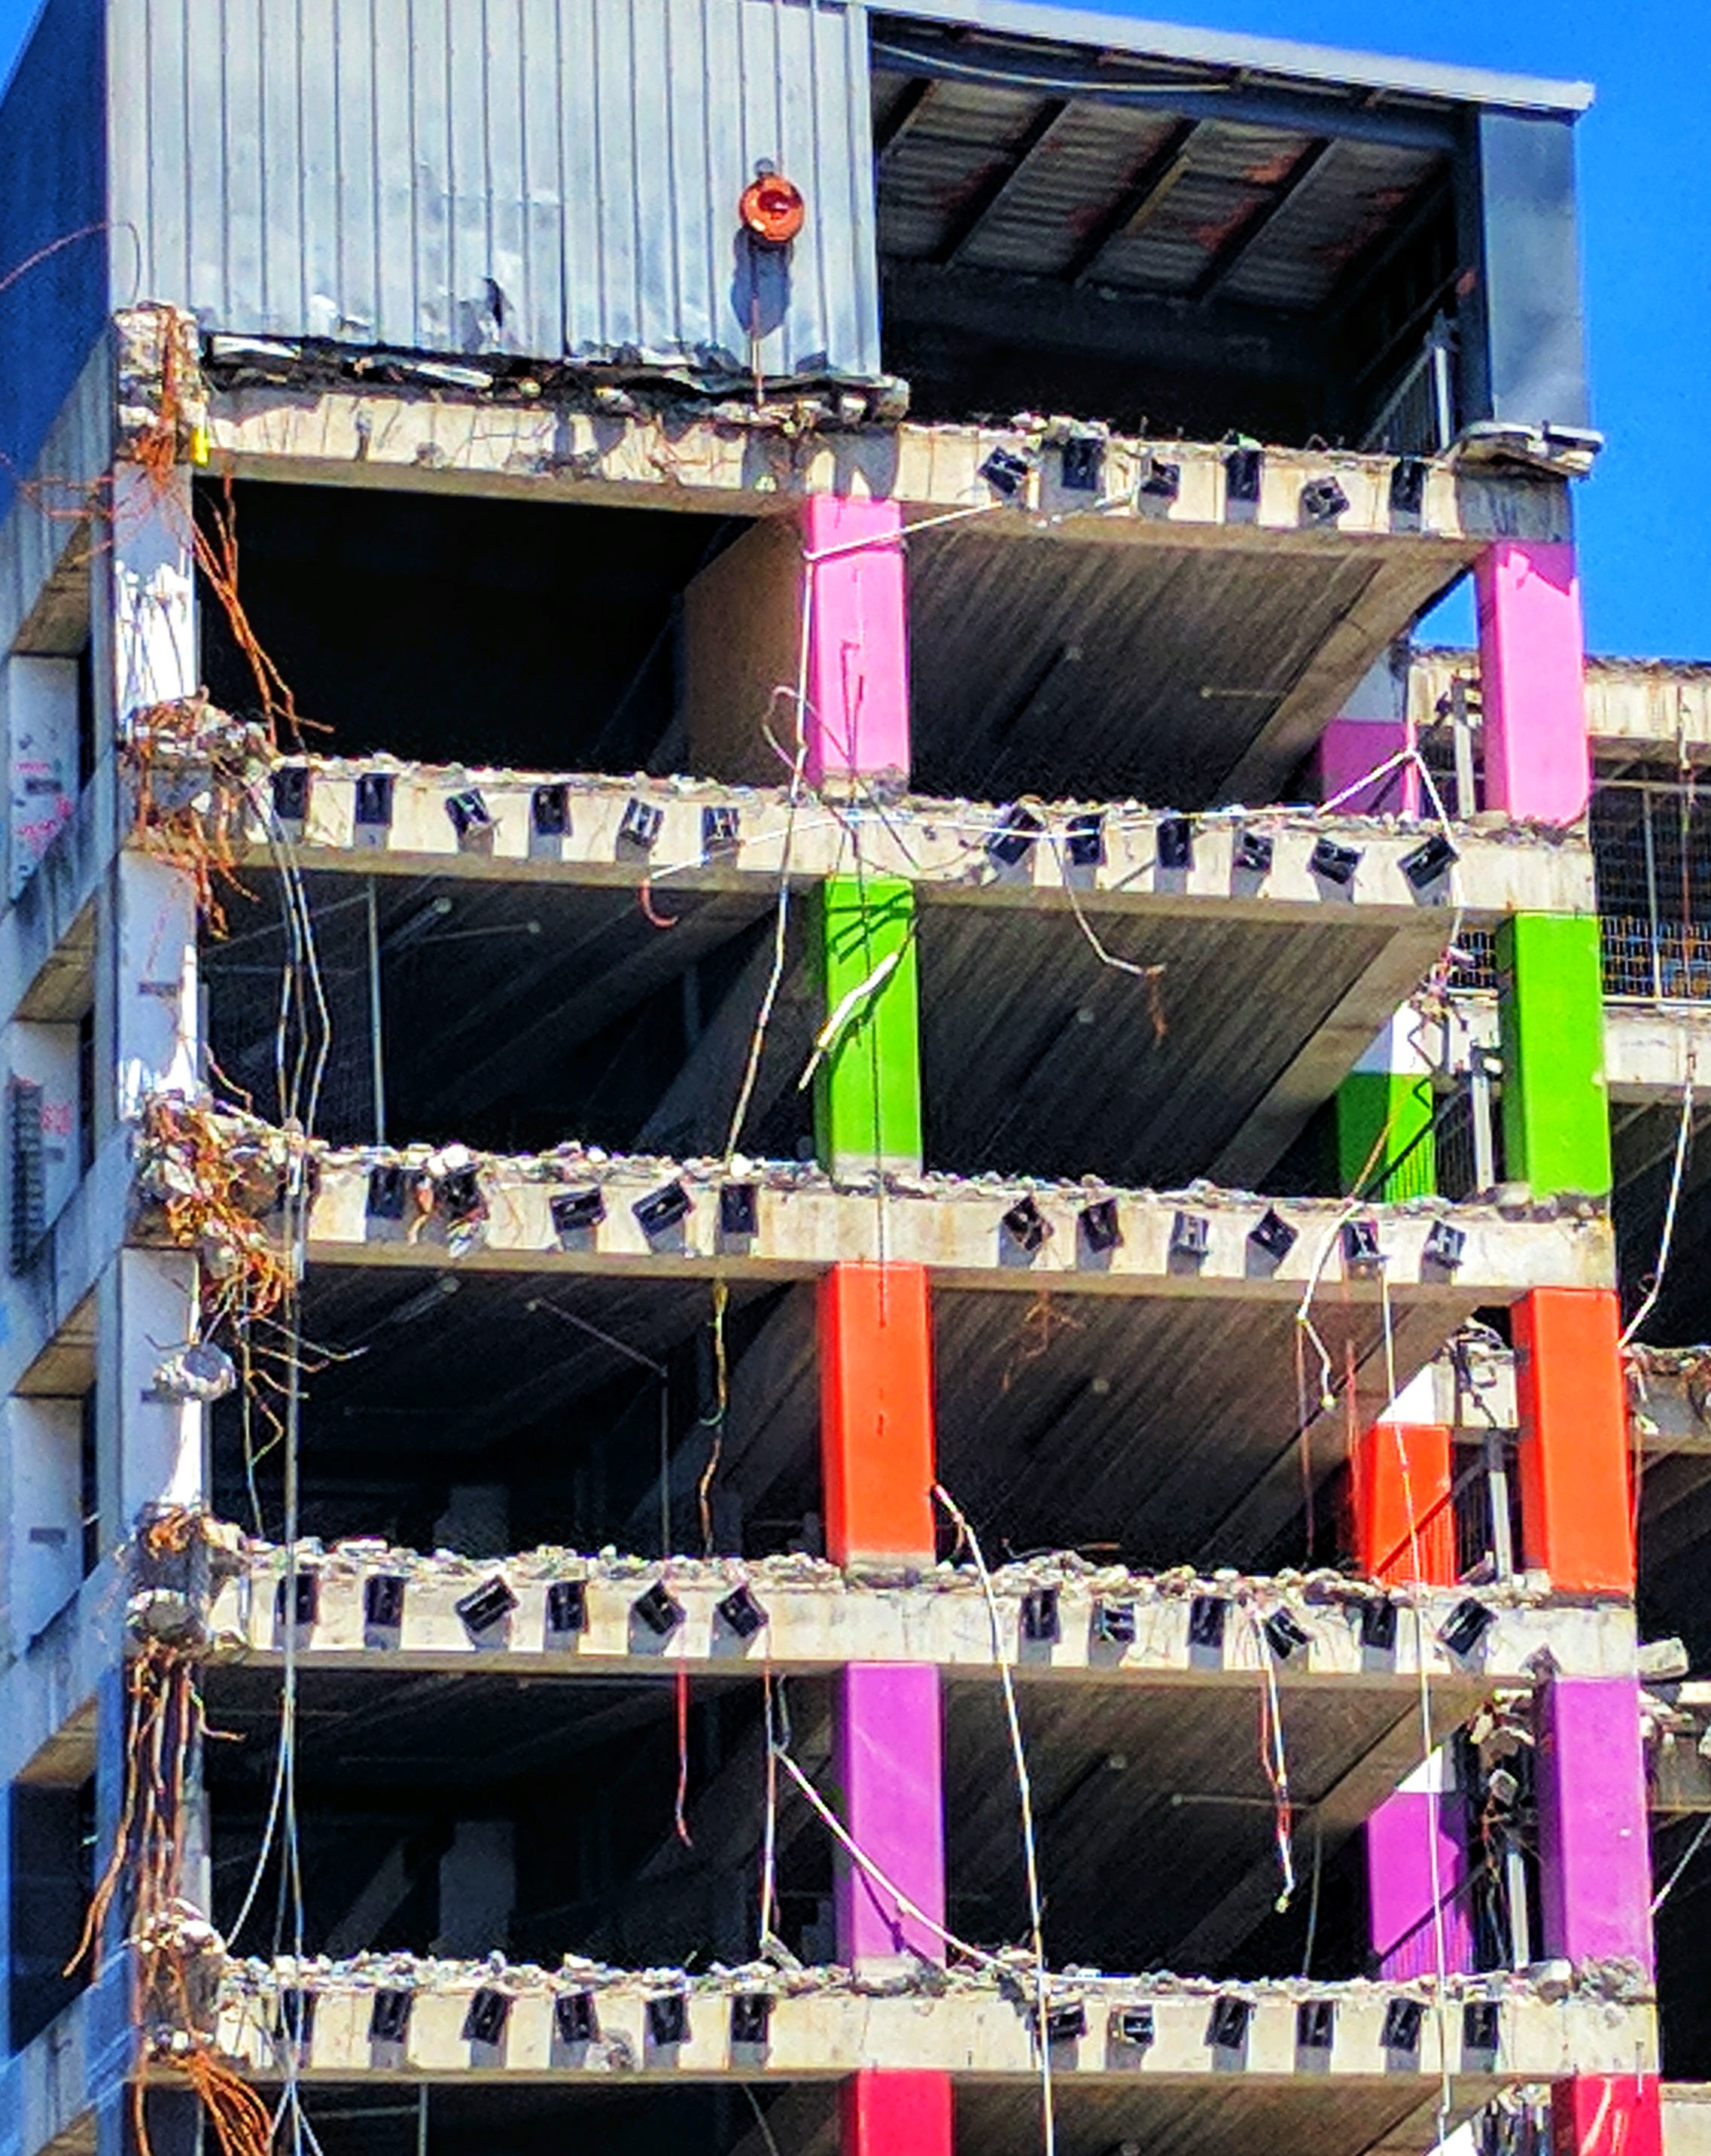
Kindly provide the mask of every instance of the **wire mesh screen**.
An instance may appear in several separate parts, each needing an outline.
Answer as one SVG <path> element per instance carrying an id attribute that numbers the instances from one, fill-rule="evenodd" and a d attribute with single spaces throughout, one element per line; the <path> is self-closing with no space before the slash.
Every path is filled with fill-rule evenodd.
<path id="1" fill-rule="evenodd" d="M 1498 983 L 1494 931 L 1463 927 L 1457 937 L 1448 974 L 1448 984 L 1454 989 L 1495 991 Z"/>
<path id="2" fill-rule="evenodd" d="M 1463 1082 L 1440 1111 L 1435 1134 L 1436 1188 L 1440 1195 L 1458 1201 L 1471 1197 L 1477 1188 L 1473 1106 L 1470 1089 Z"/>
<path id="3" fill-rule="evenodd" d="M 1363 449 L 1404 455 L 1435 454 L 1446 449 L 1457 434 L 1455 331 L 1441 316 L 1433 321 L 1423 346 L 1403 372 L 1362 443 Z"/>
<path id="4" fill-rule="evenodd" d="M 292 943 L 277 913 L 277 884 L 269 877 L 265 896 L 256 907 L 232 910 L 232 935 L 205 949 L 202 967 L 209 993 L 212 1045 L 222 1079 L 233 1095 L 271 1120 L 308 1112 L 318 1050 L 324 1038 L 327 1051 L 314 1109 L 314 1132 L 337 1143 L 368 1142 L 375 1133 L 374 1061 L 365 896 L 330 896 L 319 879 L 308 879 L 316 966 L 289 977 L 285 964 Z"/>
<path id="5" fill-rule="evenodd" d="M 1711 1000 L 1711 798 L 1691 786 L 1667 783 L 1610 782 L 1595 791 L 1591 805 L 1590 829 L 1599 895 L 1605 990 L 1611 996 L 1648 999 Z"/>

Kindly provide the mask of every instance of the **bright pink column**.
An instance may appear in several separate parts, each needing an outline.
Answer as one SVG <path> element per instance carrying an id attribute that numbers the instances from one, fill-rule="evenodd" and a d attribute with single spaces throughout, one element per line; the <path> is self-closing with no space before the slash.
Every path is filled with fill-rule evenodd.
<path id="1" fill-rule="evenodd" d="M 846 784 L 855 778 L 907 781 L 910 767 L 907 600 L 900 505 L 893 501 L 820 495 L 809 497 L 802 511 L 809 608 L 806 778 L 812 786 Z"/>
<path id="2" fill-rule="evenodd" d="M 1317 752 L 1318 798 L 1329 802 L 1393 756 L 1411 746 L 1411 730 L 1405 721 L 1343 716 L 1333 720 L 1321 736 Z M 1338 804 L 1338 813 L 1415 814 L 1419 808 L 1420 787 L 1417 768 L 1410 764 L 1397 767 L 1373 785 L 1362 788 Z"/>
<path id="3" fill-rule="evenodd" d="M 939 1679 L 933 1665 L 847 1665 L 840 1673 L 836 1702 L 837 1764 L 848 1830 L 854 1841 L 881 1873 L 940 1927 L 946 1912 Z M 849 1966 L 884 1971 L 905 1955 L 943 1963 L 944 1943 L 927 1926 L 902 1912 L 893 1897 L 857 1865 L 840 1857 L 836 1909 L 840 1959 Z"/>
<path id="4" fill-rule="evenodd" d="M 1631 1959 L 1650 1974 L 1653 1966 L 1647 1779 L 1642 1747 L 1638 1681 L 1632 1677 L 1554 1678 L 1541 1688 L 1537 1712 L 1536 1785 L 1544 1952 L 1574 1961 Z"/>
<path id="5" fill-rule="evenodd" d="M 1482 554 L 1477 567 L 1486 807 L 1558 825 L 1576 821 L 1585 812 L 1590 787 L 1585 703 L 1583 628 L 1574 547 L 1571 542 L 1499 540 Z"/>

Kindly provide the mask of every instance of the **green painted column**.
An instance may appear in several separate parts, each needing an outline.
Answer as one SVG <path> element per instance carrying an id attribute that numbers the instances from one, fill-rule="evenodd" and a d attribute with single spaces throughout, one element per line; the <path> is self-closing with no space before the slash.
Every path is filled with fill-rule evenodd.
<path id="1" fill-rule="evenodd" d="M 1339 1088 L 1336 1096 L 1335 1127 L 1339 1183 L 1345 1194 L 1360 1191 L 1376 1201 L 1391 1202 L 1435 1194 L 1436 1186 L 1436 1147 L 1433 1130 L 1436 1106 L 1430 1074 L 1411 1039 L 1413 1013 L 1404 1009 L 1381 1032 Z"/>
<path id="2" fill-rule="evenodd" d="M 1509 917 L 1499 932 L 1497 947 L 1503 1077 L 1502 1122 L 1507 1179 L 1528 1183 L 1539 1197 L 1571 1192 L 1607 1198 L 1613 1186 L 1608 1111 L 1604 1075 L 1602 985 L 1599 921 L 1591 915 L 1520 913 Z"/>
<path id="3" fill-rule="evenodd" d="M 819 896 L 818 946 L 823 974 L 825 1011 L 840 1022 L 817 1071 L 814 1102 L 816 1148 L 820 1164 L 835 1175 L 882 1169 L 919 1170 L 922 1159 L 917 969 L 913 890 L 903 879 L 834 876 L 825 881 Z"/>

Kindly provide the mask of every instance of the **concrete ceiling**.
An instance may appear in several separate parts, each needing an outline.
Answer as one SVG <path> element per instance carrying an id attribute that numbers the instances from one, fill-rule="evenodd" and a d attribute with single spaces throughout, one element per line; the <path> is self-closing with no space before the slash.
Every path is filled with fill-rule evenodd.
<path id="1" fill-rule="evenodd" d="M 1249 1691 L 1022 1685 L 1017 1692 L 1033 1794 L 1050 1961 L 1122 1972 L 1167 1967 L 1193 1974 L 1251 1974 L 1236 1946 L 1269 1912 L 1282 1883 L 1275 1845 L 1276 1816 L 1261 1759 L 1263 1680 L 1256 1671 Z M 947 1811 L 953 1928 L 982 1943 L 1015 1943 L 1028 1933 L 1018 1804 L 1002 1704 L 993 1686 L 952 1682 L 946 1694 Z M 1319 1817 L 1324 1856 L 1421 1757 L 1417 1707 L 1398 1687 L 1287 1686 L 1282 1695 L 1283 1738 L 1297 1827 Z M 1195 1933 L 1219 1912 L 1215 1958 L 1183 1958 Z M 1321 1956 L 1320 1974 L 1359 1974 Z M 1313 1845 L 1311 1832 L 1297 1839 L 1297 1853 Z"/>
<path id="2" fill-rule="evenodd" d="M 1217 547 L 1182 547 L 1148 534 L 1118 541 L 987 535 L 967 526 L 927 539 L 912 549 L 909 567 L 915 783 L 923 791 L 999 800 L 1030 793 L 1146 801 L 1179 808 L 1275 801 L 1344 695 L 1460 570 L 1461 551 L 1410 538 L 1389 544 L 1320 532 L 1297 548 L 1268 531 L 1255 544 L 1228 531 Z"/>
<path id="3" fill-rule="evenodd" d="M 1137 1564 L 1298 1563 L 1308 1554 L 1303 1529 L 1297 1346 L 1306 1357 L 1315 1481 L 1343 1457 L 1342 1418 L 1313 1415 L 1318 1365 L 1288 1305 L 1244 1303 L 1239 1310 L 1215 1300 L 1110 1301 L 1061 1293 L 1029 1300 L 997 1291 L 942 1291 L 934 1299 L 940 1474 L 994 1553 L 1063 1546 L 1112 1548 Z M 1313 1312 L 1339 1389 L 1352 1354 L 1361 1414 L 1376 1413 L 1387 1396 L 1379 1309 L 1343 1301 L 1333 1289 L 1317 1298 Z M 1395 1370 L 1399 1384 L 1422 1365 L 1459 1320 L 1451 1308 L 1395 1306 Z M 1323 1561 L 1333 1553 L 1333 1537 L 1321 1509 L 1312 1554 Z"/>
<path id="4" fill-rule="evenodd" d="M 1072 912 L 1042 906 L 1024 913 L 922 897 L 919 934 L 927 1166 L 962 1173 L 998 1172 L 1072 1178 L 1091 1173 L 1130 1184 L 1169 1188 L 1219 1172 L 1233 1146 L 1255 1181 L 1281 1153 L 1314 1105 L 1328 1096 L 1440 947 L 1444 926 L 1426 915 L 1405 930 L 1379 926 L 1336 907 L 1297 923 L 1087 915 L 1106 948 L 1125 959 L 1164 968 L 1154 984 L 1102 963 Z"/>

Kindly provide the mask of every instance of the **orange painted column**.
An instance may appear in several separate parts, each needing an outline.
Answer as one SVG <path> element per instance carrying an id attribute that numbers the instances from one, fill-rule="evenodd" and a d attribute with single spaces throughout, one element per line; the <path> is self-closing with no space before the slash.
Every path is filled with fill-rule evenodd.
<path id="1" fill-rule="evenodd" d="M 1359 1442 L 1351 1467 L 1351 1493 L 1355 1558 L 1364 1575 L 1390 1583 L 1455 1584 L 1456 1575 L 1454 1522 L 1451 1506 L 1452 1442 L 1448 1426 L 1380 1421 L 1368 1428 Z"/>
<path id="2" fill-rule="evenodd" d="M 1631 1597 L 1635 1578 L 1626 1391 L 1618 1342 L 1619 1322 L 1616 1294 L 1605 1289 L 1549 1288 L 1535 1290 L 1515 1305 L 1513 1315 L 1520 1429 L 1519 1471 L 1523 1553 L 1527 1566 L 1547 1571 L 1555 1589 L 1566 1592 Z"/>
<path id="3" fill-rule="evenodd" d="M 935 1540 L 932 1487 L 935 1475 L 928 1289 L 926 1269 L 915 1265 L 850 1263 L 835 1265 L 820 1279 L 819 1312 L 822 1460 L 827 1554 L 832 1561 L 925 1568 L 934 1562 Z"/>

